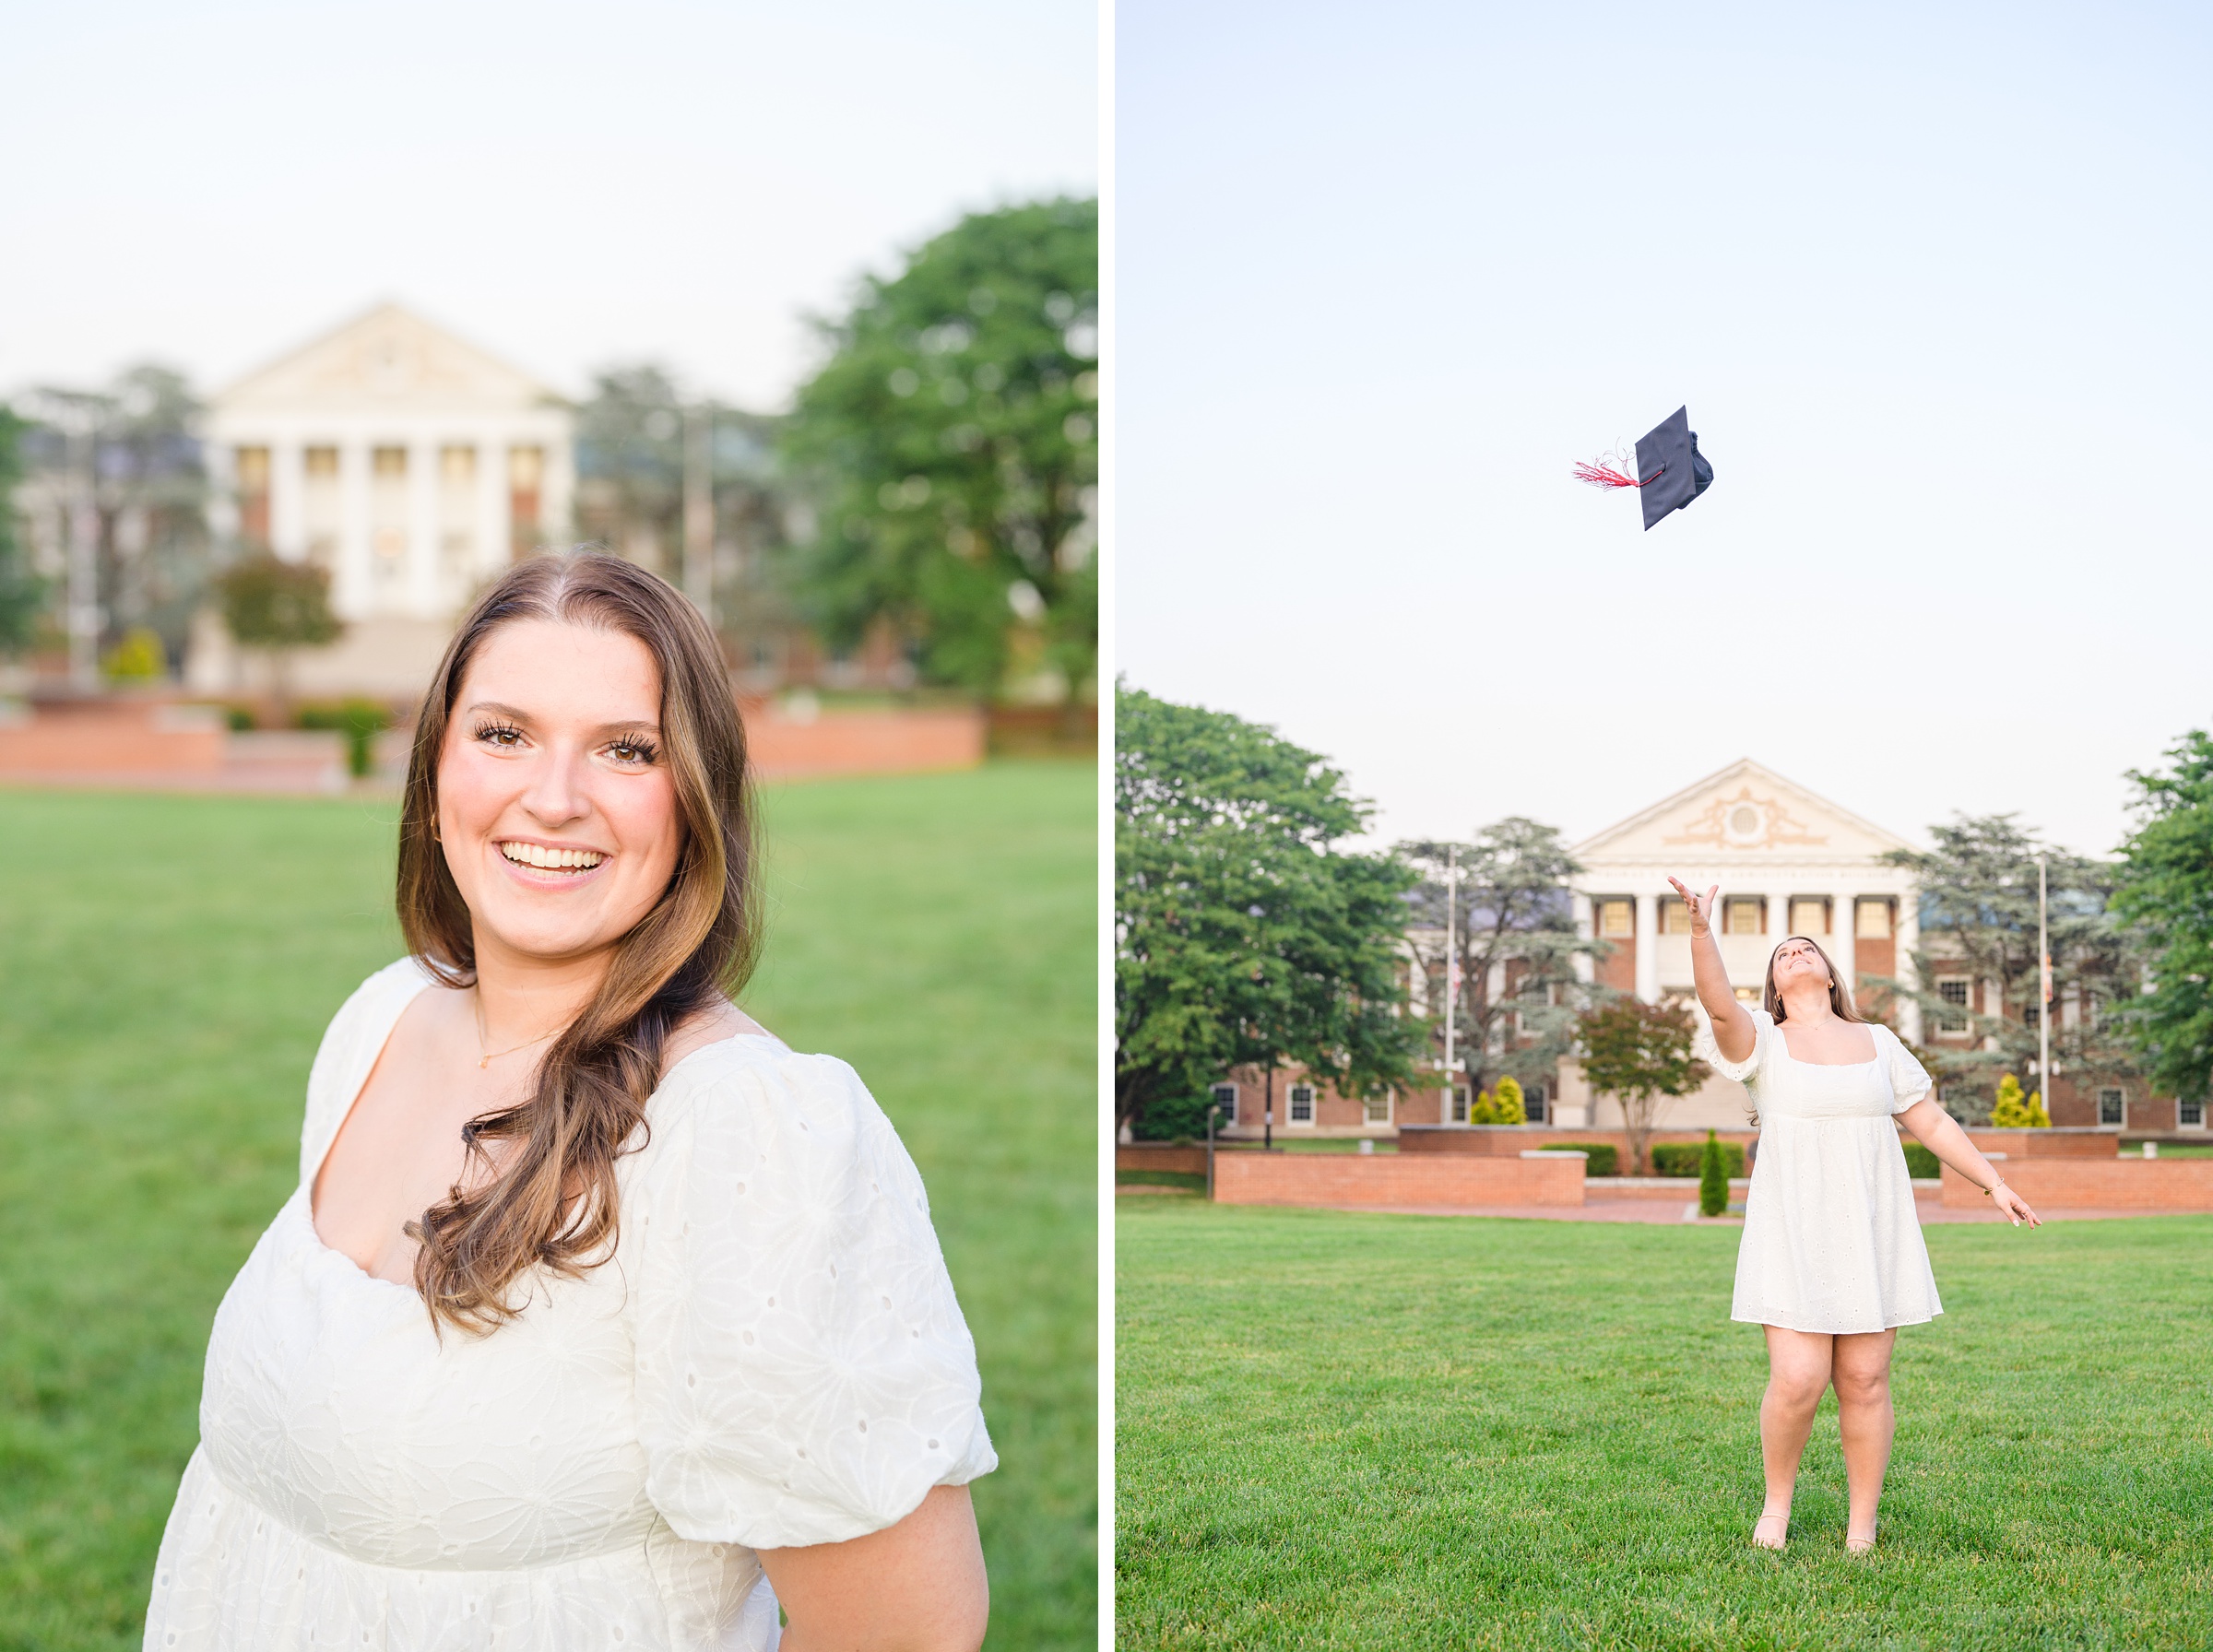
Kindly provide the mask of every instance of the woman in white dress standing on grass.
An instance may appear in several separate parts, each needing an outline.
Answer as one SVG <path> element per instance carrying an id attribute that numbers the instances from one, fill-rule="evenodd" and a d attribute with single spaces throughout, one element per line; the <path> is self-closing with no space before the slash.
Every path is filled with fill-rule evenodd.
<path id="1" fill-rule="evenodd" d="M 1822 1393 L 1834 1385 L 1848 1481 L 1847 1552 L 1871 1551 L 1895 1425 L 1888 1377 L 1897 1328 L 1928 1321 L 1942 1313 L 1894 1120 L 1989 1196 L 2016 1226 L 2040 1221 L 1935 1101 L 1930 1077 L 1888 1026 L 1864 1021 L 1823 950 L 1807 937 L 1788 937 L 1772 952 L 1757 1011 L 1739 1003 L 1709 925 L 1719 886 L 1700 897 L 1671 878 L 1689 910 L 1695 985 L 1710 1021 L 1699 1052 L 1719 1071 L 1750 1090 L 1761 1130 L 1736 1271 L 1732 1319 L 1763 1326 L 1771 1370 L 1759 1411 L 1767 1499 L 1752 1540 L 1760 1548 L 1782 1549 L 1799 1464 Z"/>
<path id="2" fill-rule="evenodd" d="M 510 570 L 465 619 L 424 701 L 402 808 L 397 905 L 409 956 L 371 976 L 333 1020 L 310 1072 L 299 1182 L 219 1309 L 206 1363 L 200 1429 L 158 1557 L 144 1643 L 153 1652 L 265 1652 L 299 1647 L 725 1652 L 775 1646 L 781 1598 L 784 1651 L 970 1652 L 982 1640 L 988 1589 L 966 1482 L 994 1468 L 974 1355 L 911 1160 L 852 1068 L 828 1056 L 795 1054 L 731 1003 L 757 949 L 753 815 L 742 734 L 718 647 L 699 614 L 666 584 L 613 557 L 538 557 Z"/>

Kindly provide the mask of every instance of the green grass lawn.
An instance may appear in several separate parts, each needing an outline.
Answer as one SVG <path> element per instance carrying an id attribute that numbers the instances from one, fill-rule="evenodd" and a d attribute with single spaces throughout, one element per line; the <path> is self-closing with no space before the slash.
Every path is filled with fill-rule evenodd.
<path id="1" fill-rule="evenodd" d="M 201 1362 L 212 1313 L 234 1271 L 294 1182 L 304 1075 L 325 1022 L 355 983 L 399 951 L 391 909 L 392 805 L 0 792 L 8 874 L 0 884 L 0 1648 L 136 1647 L 153 1555 L 195 1427 Z M 981 1357 L 987 1411 L 1004 1467 L 975 1488 L 993 1585 L 992 1646 L 1090 1646 L 1095 1625 L 1095 769 L 1086 762 L 998 763 L 970 774 L 794 785 L 768 794 L 770 938 L 747 1008 L 799 1048 L 835 1052 L 858 1068 L 914 1150 Z"/>
<path id="2" fill-rule="evenodd" d="M 1759 1332 L 1727 1320 L 1737 1230 L 1356 1215 L 1130 1198 L 1118 1201 L 1118 1634 L 1124 1647 L 2202 1648 L 2213 1635 L 2213 1219 L 2182 1217 L 2055 1224 L 2034 1233 L 1976 1224 L 1926 1233 L 1947 1315 L 1900 1333 L 1893 1375 L 1900 1422 L 1876 1552 L 1865 1561 L 1842 1554 L 1846 1502 L 1832 1400 L 1826 1402 L 1802 1471 L 1789 1551 L 1774 1557 L 1746 1545 L 1762 1498 L 1755 1411 L 1766 1368 Z"/>

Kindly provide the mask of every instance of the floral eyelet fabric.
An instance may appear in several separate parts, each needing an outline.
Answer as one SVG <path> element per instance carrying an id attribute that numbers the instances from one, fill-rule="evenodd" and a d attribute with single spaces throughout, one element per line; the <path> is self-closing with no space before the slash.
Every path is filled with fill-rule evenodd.
<path id="1" fill-rule="evenodd" d="M 415 1292 L 368 1275 L 317 1237 L 308 1205 L 315 1172 L 402 1010 L 430 979 L 407 960 L 367 981 L 334 1020 L 311 1075 L 299 1187 L 261 1238 L 219 1309 L 205 1365 L 200 1446 L 187 1467 L 156 1564 L 145 1643 L 154 1652 L 346 1646 L 403 1652 L 498 1647 L 688 1652 L 774 1646 L 777 1614 L 755 1551 L 847 1540 L 897 1523 L 936 1485 L 964 1483 L 997 1466 L 981 1412 L 975 1351 L 931 1227 L 921 1180 L 891 1126 L 850 1067 L 754 1035 L 710 1044 L 674 1065 L 648 1105 L 642 1146 L 619 1162 L 621 1234 L 612 1257 L 577 1280 L 530 1280 L 520 1318 L 484 1338 L 435 1334 Z"/>

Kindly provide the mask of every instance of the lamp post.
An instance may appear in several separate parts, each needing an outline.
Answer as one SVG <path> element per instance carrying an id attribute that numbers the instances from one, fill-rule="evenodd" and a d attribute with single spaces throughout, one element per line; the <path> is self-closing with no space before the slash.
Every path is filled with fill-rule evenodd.
<path id="1" fill-rule="evenodd" d="M 2039 1019 L 2040 1051 L 2038 1071 L 2046 1116 L 2050 1115 L 2055 1098 L 2051 1076 L 2049 1024 L 2053 996 L 2053 978 L 2048 939 L 2047 856 L 2040 855 L 2037 858 L 2039 872 L 2040 1010 Z"/>
<path id="2" fill-rule="evenodd" d="M 1440 1103 L 1440 1123 L 1455 1123 L 1451 1116 L 1455 1092 L 1455 1011 L 1460 982 L 1460 967 L 1457 954 L 1456 933 L 1457 846 L 1449 846 L 1447 877 L 1448 901 L 1448 920 L 1446 939 L 1444 1080 Z"/>

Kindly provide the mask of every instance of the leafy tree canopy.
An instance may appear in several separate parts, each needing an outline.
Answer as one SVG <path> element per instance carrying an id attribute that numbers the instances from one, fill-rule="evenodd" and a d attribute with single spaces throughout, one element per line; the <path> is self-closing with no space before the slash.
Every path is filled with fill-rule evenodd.
<path id="1" fill-rule="evenodd" d="M 2124 939 L 2107 909 L 2115 872 L 2112 867 L 2052 846 L 2008 814 L 1966 818 L 1929 828 L 1934 849 L 1892 851 L 1884 859 L 1912 870 L 1918 883 L 1920 925 L 1924 942 L 1942 936 L 1942 951 L 1925 946 L 1913 953 L 1925 1026 L 1963 1018 L 1963 1011 L 1937 997 L 1932 983 L 1941 974 L 1999 981 L 2006 1004 L 2035 1010 L 2040 996 L 2038 941 L 2038 856 L 2046 856 L 2049 939 L 2053 967 L 2054 1011 L 2051 1040 L 2055 1066 L 2116 1076 L 2133 1070 L 2130 1053 L 2118 1038 L 2112 1007 L 2135 990 Z M 2030 1016 L 1968 1015 L 1975 1048 L 1938 1050 L 1937 1068 L 1949 1078 L 1945 1095 L 1973 1116 L 1992 1103 L 1999 1072 L 2032 1066 L 2039 1050 L 2038 1026 Z M 2061 1002 L 2078 994 L 2089 1000 L 2073 1026 L 2055 1013 Z"/>
<path id="2" fill-rule="evenodd" d="M 1234 1066 L 1298 1063 L 1349 1094 L 1375 1093 L 1407 1080 L 1424 1027 L 1400 1013 L 1397 944 L 1411 873 L 1388 856 L 1344 853 L 1334 845 L 1363 828 L 1367 813 L 1322 759 L 1251 723 L 1122 688 L 1116 693 L 1117 1117 L 1129 1122 L 1154 1106 L 1191 1098 Z"/>
<path id="3" fill-rule="evenodd" d="M 2124 999 L 2123 1029 L 2141 1054 L 2155 1085 L 2171 1095 L 2202 1098 L 2213 1083 L 2213 741 L 2204 730 L 2191 730 L 2169 752 L 2166 769 L 2130 773 L 2138 823 L 2123 848 L 2112 905 L 2114 917 L 2128 930 L 2149 974 L 2149 990 Z"/>
<path id="4" fill-rule="evenodd" d="M 1585 1079 L 1594 1092 L 1614 1096 L 1622 1108 L 1636 1174 L 1644 1174 L 1648 1139 L 1666 1100 L 1693 1092 L 1704 1083 L 1711 1069 L 1691 1055 L 1697 1024 L 1687 1006 L 1671 999 L 1650 1004 L 1627 995 L 1611 997 L 1582 1013 L 1578 1023 L 1580 1063 Z"/>
<path id="5" fill-rule="evenodd" d="M 1447 978 L 1448 856 L 1456 858 L 1458 882 L 1451 929 L 1462 980 L 1455 1012 L 1455 1056 L 1464 1058 L 1473 1089 L 1494 1071 L 1510 1072 L 1525 1082 L 1544 1082 L 1572 1046 L 1576 1015 L 1592 1001 L 1589 986 L 1575 977 L 1574 959 L 1604 951 L 1607 943 L 1578 938 L 1567 880 L 1580 870 L 1556 829 L 1517 815 L 1482 828 L 1469 843 L 1418 839 L 1399 844 L 1395 853 L 1421 879 L 1407 892 L 1407 941 L 1431 985 L 1430 1002 L 1439 1002 Z M 1432 1014 L 1431 1043 L 1442 1059 L 1442 1016 Z M 1505 989 L 1495 996 L 1490 987 L 1495 968 Z"/>
<path id="6" fill-rule="evenodd" d="M 849 315 L 823 328 L 833 354 L 800 393 L 783 433 L 784 452 L 816 500 L 814 530 L 794 554 L 794 588 L 811 618 L 834 641 L 851 643 L 872 622 L 887 622 L 917 647 L 926 678 L 991 693 L 1021 666 L 1051 665 L 1072 692 L 1095 671 L 1096 581 L 1093 555 L 1097 472 L 1097 203 L 1062 199 L 972 216 L 919 249 L 896 278 L 868 281 Z"/>
<path id="7" fill-rule="evenodd" d="M 240 646 L 271 650 L 285 650 L 322 645 L 337 640 L 344 629 L 329 608 L 329 572 L 311 564 L 287 561 L 271 553 L 257 553 L 240 560 L 217 578 L 226 625 Z"/>
<path id="8" fill-rule="evenodd" d="M 12 500 L 23 470 L 22 454 L 26 423 L 11 409 L 0 404 L 0 653 L 16 653 L 30 641 L 44 596 L 44 584 L 32 571 L 19 536 Z"/>

